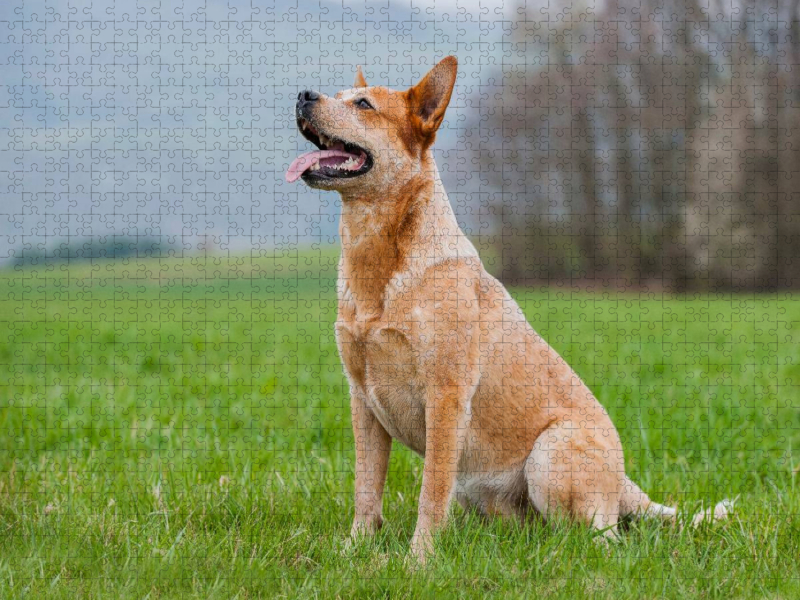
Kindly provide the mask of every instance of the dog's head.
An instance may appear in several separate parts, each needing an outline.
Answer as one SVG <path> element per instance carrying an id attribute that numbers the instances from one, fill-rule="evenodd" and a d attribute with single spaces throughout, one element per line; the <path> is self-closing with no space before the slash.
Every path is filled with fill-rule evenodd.
<path id="1" fill-rule="evenodd" d="M 288 182 L 293 182 L 300 178 L 311 187 L 347 192 L 352 190 L 381 192 L 391 184 L 402 184 L 418 173 L 442 121 L 451 96 L 457 73 L 457 59 L 451 56 L 442 60 L 416 85 L 405 91 L 399 92 L 383 87 L 368 87 L 359 67 L 353 88 L 342 91 L 332 97 L 308 90 L 300 92 L 296 107 L 297 125 L 303 136 L 319 148 L 294 159 L 285 176 Z"/>

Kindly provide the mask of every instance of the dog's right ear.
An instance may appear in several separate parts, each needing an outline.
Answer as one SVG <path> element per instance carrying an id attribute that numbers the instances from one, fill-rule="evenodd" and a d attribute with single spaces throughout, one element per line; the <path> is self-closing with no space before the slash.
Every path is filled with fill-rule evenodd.
<path id="1" fill-rule="evenodd" d="M 453 56 L 448 56 L 438 63 L 421 81 L 406 92 L 408 99 L 412 120 L 421 134 L 426 145 L 432 143 L 436 133 L 442 122 L 452 94 L 457 74 L 457 59 Z"/>
<path id="2" fill-rule="evenodd" d="M 355 81 L 353 85 L 354 88 L 363 88 L 368 87 L 367 83 L 362 72 L 360 64 L 356 71 Z"/>

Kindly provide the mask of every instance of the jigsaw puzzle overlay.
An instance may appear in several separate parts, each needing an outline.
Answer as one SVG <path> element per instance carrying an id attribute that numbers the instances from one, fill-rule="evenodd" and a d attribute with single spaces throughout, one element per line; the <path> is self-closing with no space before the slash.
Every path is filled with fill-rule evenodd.
<path id="1" fill-rule="evenodd" d="M 800 8 L 796 2 L 687 0 L 367 2 L 245 2 L 10 0 L 0 5 L 0 591 L 6 597 L 405 597 L 518 596 L 683 597 L 794 596 L 800 592 L 798 472 L 800 436 L 800 303 Z M 374 539 L 348 541 L 355 510 L 356 437 L 351 426 L 351 392 L 336 340 L 338 264 L 349 243 L 339 235 L 341 195 L 286 179 L 287 168 L 314 146 L 297 126 L 297 97 L 308 90 L 331 96 L 352 87 L 359 65 L 368 84 L 406 91 L 450 54 L 458 59 L 456 86 L 433 146 L 433 157 L 458 225 L 477 250 L 487 272 L 504 284 L 533 328 L 570 366 L 606 410 L 622 441 L 625 473 L 654 500 L 689 516 L 724 499 L 737 499 L 728 521 L 690 528 L 633 519 L 607 547 L 596 544 L 592 530 L 567 518 L 503 520 L 454 502 L 424 569 L 409 559 L 422 486 L 424 459 L 395 438 L 382 505 L 385 524 Z M 398 139 L 384 121 L 357 134 L 386 144 Z M 508 414 L 496 444 L 509 443 L 521 417 Z"/>

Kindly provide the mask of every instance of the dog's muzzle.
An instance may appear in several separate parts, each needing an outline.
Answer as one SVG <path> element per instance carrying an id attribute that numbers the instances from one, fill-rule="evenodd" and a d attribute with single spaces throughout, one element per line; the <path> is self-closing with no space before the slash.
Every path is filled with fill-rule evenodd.
<path id="1" fill-rule="evenodd" d="M 319 100 L 322 96 L 318 92 L 311 90 L 303 90 L 298 95 L 298 100 L 296 106 L 296 113 L 297 117 L 302 117 L 308 119 L 310 118 L 310 112 L 313 107 Z"/>

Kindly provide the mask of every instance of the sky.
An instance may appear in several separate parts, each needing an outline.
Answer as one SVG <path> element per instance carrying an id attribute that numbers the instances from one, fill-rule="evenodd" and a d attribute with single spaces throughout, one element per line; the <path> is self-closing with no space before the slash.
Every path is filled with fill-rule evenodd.
<path id="1" fill-rule="evenodd" d="M 487 194 L 476 177 L 463 133 L 488 112 L 500 107 L 509 90 L 503 86 L 503 72 L 527 64 L 531 44 L 514 44 L 524 5 L 544 30 L 557 25 L 569 8 L 575 16 L 585 4 L 539 0 L 508 5 L 502 0 L 439 0 L 335 2 L 294 0 L 202 2 L 175 0 L 7 0 L 0 4 L 0 261 L 12 259 L 25 250 L 49 250 L 61 244 L 114 236 L 158 238 L 192 252 L 202 242 L 221 251 L 263 250 L 337 241 L 338 195 L 284 182 L 283 172 L 295 156 L 311 148 L 295 129 L 294 106 L 298 91 L 311 88 L 330 94 L 352 85 L 355 65 L 363 65 L 368 82 L 402 89 L 415 83 L 440 59 L 452 53 L 459 58 L 459 77 L 447 116 L 435 146 L 437 162 L 456 213 L 466 232 L 474 237 L 486 229 L 480 214 Z M 591 3 L 594 13 L 603 5 Z"/>
<path id="2" fill-rule="evenodd" d="M 469 188 L 458 135 L 475 97 L 492 85 L 509 50 L 500 43 L 513 27 L 515 10 L 493 0 L 471 3 L 455 1 L 334 3 L 275 0 L 271 3 L 231 2 L 91 2 L 14 0 L 0 5 L 0 247 L 0 259 L 17 257 L 22 249 L 50 249 L 63 243 L 114 235 L 164 238 L 191 251 L 201 239 L 222 251 L 336 242 L 339 197 L 283 182 L 284 169 L 298 153 L 311 148 L 296 132 L 293 113 L 297 91 L 311 87 L 329 94 L 352 84 L 354 65 L 362 64 L 369 82 L 401 89 L 417 81 L 439 59 L 451 53 L 459 56 L 460 72 L 455 95 L 436 148 L 456 212 L 468 218 Z"/>

